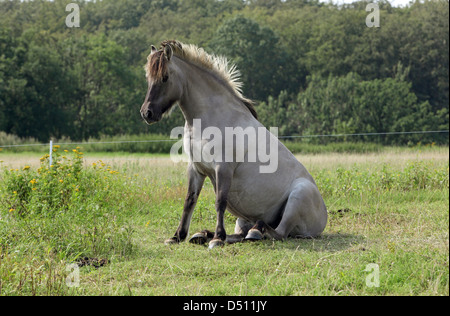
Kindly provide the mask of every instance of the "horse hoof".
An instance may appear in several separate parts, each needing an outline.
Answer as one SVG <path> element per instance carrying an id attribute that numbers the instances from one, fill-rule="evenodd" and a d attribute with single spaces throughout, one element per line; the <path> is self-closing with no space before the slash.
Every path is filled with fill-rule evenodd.
<path id="1" fill-rule="evenodd" d="M 166 239 L 164 243 L 165 245 L 169 245 L 178 244 L 179 242 L 175 237 L 171 237 L 173 238 Z"/>
<path id="2" fill-rule="evenodd" d="M 207 241 L 207 237 L 205 233 L 201 232 L 194 234 L 189 240 L 190 243 L 201 245 L 205 244 Z"/>
<path id="3" fill-rule="evenodd" d="M 220 239 L 214 239 L 209 242 L 209 249 L 212 249 L 218 247 L 223 247 L 225 244 L 225 242 Z"/>
<path id="4" fill-rule="evenodd" d="M 264 236 L 263 235 L 259 230 L 255 229 L 250 229 L 246 237 L 245 236 L 245 240 L 252 241 L 262 240 Z"/>

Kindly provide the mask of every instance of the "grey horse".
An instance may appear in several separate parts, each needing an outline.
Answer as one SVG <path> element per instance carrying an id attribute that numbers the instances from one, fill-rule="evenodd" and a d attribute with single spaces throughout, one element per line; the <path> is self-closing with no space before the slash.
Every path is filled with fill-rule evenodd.
<path id="1" fill-rule="evenodd" d="M 266 235 L 277 240 L 282 240 L 289 237 L 311 238 L 320 235 L 326 226 L 328 214 L 324 201 L 313 178 L 306 169 L 282 143 L 257 120 L 257 114 L 250 100 L 243 97 L 237 69 L 228 63 L 226 58 L 209 54 L 195 45 L 188 45 L 175 41 L 164 41 L 159 50 L 153 46 L 145 67 L 148 84 L 148 91 L 140 111 L 143 119 L 149 124 L 158 122 L 177 102 L 185 118 L 183 147 L 189 158 L 188 169 L 188 190 L 180 223 L 173 237 L 166 240 L 166 244 L 178 243 L 185 240 L 188 235 L 191 218 L 205 179 L 209 177 L 213 185 L 216 196 L 215 208 L 217 213 L 217 220 L 215 232 L 203 231 L 192 236 L 191 242 L 203 244 L 209 240 L 209 247 L 223 246 L 225 242 L 262 239 Z M 224 225 L 224 213 L 226 209 L 237 218 L 234 234 L 227 237 Z M 265 156 L 268 148 L 272 152 Z M 273 157 L 273 161 L 268 161 L 267 157 Z M 231 140 L 224 137 L 230 135 L 231 130 Z M 245 133 L 242 138 L 238 132 Z"/>

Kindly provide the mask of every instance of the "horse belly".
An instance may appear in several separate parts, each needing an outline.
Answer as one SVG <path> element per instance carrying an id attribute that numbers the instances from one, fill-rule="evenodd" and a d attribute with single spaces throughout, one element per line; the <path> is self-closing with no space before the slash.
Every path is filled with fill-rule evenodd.
<path id="1" fill-rule="evenodd" d="M 284 203 L 289 195 L 289 180 L 285 182 L 285 185 L 273 187 L 268 179 L 260 182 L 256 181 L 249 183 L 246 185 L 233 179 L 233 183 L 228 196 L 228 209 L 233 215 L 251 222 L 255 222 L 258 220 L 262 220 L 266 222 L 272 222 L 278 217 Z"/>
<path id="2" fill-rule="evenodd" d="M 294 181 L 300 178 L 306 178 L 313 181 L 311 176 L 304 167 L 284 146 L 280 144 L 279 151 L 278 167 L 274 173 L 260 173 L 260 164 L 243 162 L 235 171 L 228 199 L 230 205 L 229 210 L 234 215 L 250 221 L 262 220 L 268 223 L 276 221 L 280 214 L 283 210 L 283 206 L 290 194 Z"/>

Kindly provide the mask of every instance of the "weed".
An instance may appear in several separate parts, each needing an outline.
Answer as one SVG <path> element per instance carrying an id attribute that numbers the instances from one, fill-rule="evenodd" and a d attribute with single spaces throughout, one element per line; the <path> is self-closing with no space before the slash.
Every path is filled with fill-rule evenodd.
<path id="1" fill-rule="evenodd" d="M 30 249 L 40 249 L 43 257 L 49 248 L 61 260 L 71 261 L 80 256 L 94 257 L 129 256 L 133 250 L 132 241 L 133 230 L 120 213 L 122 203 L 121 194 L 125 189 L 123 182 L 119 181 L 120 173 L 99 160 L 95 166 L 83 166 L 83 153 L 78 148 L 60 151 L 59 146 L 55 146 L 53 154 L 53 164 L 49 165 L 49 155 L 42 156 L 40 166 L 36 171 L 28 166 L 18 169 L 4 169 L 0 186 L 0 217 L 3 223 L 0 227 L 0 241 L 2 246 L 12 249 L 19 247 Z"/>

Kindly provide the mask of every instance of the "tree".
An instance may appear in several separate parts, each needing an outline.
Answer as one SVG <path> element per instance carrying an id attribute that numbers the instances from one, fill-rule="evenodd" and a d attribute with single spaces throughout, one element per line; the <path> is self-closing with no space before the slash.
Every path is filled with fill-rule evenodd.
<path id="1" fill-rule="evenodd" d="M 200 46 L 211 52 L 227 56 L 241 70 L 245 96 L 260 102 L 257 109 L 263 124 L 279 126 L 281 134 L 311 134 L 448 129 L 449 101 L 449 55 L 448 0 L 417 1 L 404 8 L 394 8 L 386 1 L 379 1 L 381 28 L 370 28 L 365 25 L 367 0 L 345 5 L 326 4 L 317 0 L 124 0 L 80 1 L 81 28 L 66 28 L 65 21 L 67 0 L 0 1 L 0 130 L 46 141 L 51 137 L 68 137 L 79 140 L 104 135 L 151 133 L 168 133 L 174 125 L 183 125 L 183 116 L 177 108 L 168 119 L 150 127 L 142 123 L 139 112 L 147 88 L 143 69 L 151 44 L 158 45 L 162 40 L 175 39 Z M 379 141 L 406 143 L 406 137 L 384 138 Z M 448 134 L 442 134 L 439 142 L 448 143 Z M 424 140 L 435 135 L 422 136 Z"/>
<path id="2" fill-rule="evenodd" d="M 130 132 L 134 130 L 134 126 L 139 120 L 139 106 L 142 101 L 138 92 L 145 91 L 145 80 L 143 76 L 139 78 L 136 69 L 127 65 L 126 49 L 103 35 L 75 38 L 65 44 L 71 48 L 68 66 L 77 83 L 76 92 L 76 97 L 72 100 L 75 118 L 74 125 L 75 130 L 72 136 L 76 139 L 87 139 L 91 137 L 97 137 L 102 134 L 110 135 Z"/>
<path id="3" fill-rule="evenodd" d="M 257 22 L 239 15 L 224 22 L 217 30 L 213 38 L 209 44 L 209 48 L 214 52 L 228 57 L 232 62 L 236 64 L 242 75 L 242 79 L 244 86 L 243 90 L 245 95 L 251 98 L 259 100 L 266 100 L 269 95 L 278 95 L 282 89 L 290 91 L 298 87 L 298 79 L 295 70 L 295 64 L 287 53 L 279 39 L 271 29 L 267 27 L 261 27 Z"/>
<path id="4" fill-rule="evenodd" d="M 305 91 L 298 94 L 297 101 L 297 114 L 293 116 L 298 118 L 299 133 L 303 135 L 312 134 L 340 134 L 424 131 L 436 129 L 445 124 L 444 120 L 448 112 L 434 113 L 427 101 L 421 102 L 413 92 L 411 83 L 394 78 L 378 79 L 363 81 L 359 75 L 352 73 L 342 77 L 330 77 L 326 80 L 314 75 L 310 80 L 308 87 Z M 388 144 L 405 144 L 412 136 L 396 135 L 393 137 L 382 137 L 379 141 Z M 422 140 L 431 139 L 437 140 L 436 136 L 429 135 L 425 136 L 421 135 Z M 374 139 L 361 136 L 360 140 L 374 141 Z M 435 119 L 440 116 L 440 121 Z"/>

